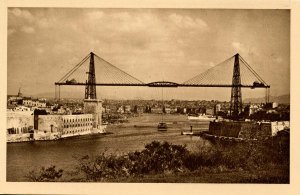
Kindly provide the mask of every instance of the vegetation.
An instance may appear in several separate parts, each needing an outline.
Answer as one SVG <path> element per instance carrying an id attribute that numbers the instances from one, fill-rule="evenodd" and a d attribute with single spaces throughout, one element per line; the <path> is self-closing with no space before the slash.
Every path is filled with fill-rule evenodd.
<path id="1" fill-rule="evenodd" d="M 51 166 L 47 168 L 43 167 L 37 172 L 35 170 L 31 170 L 28 174 L 28 175 L 25 176 L 29 181 L 34 182 L 52 182 L 57 181 L 62 177 L 63 171 L 62 169 L 57 170 L 55 166 L 51 165 L 53 166 Z"/>
<path id="2" fill-rule="evenodd" d="M 277 137 L 264 142 L 248 142 L 225 145 L 217 144 L 212 147 L 201 146 L 197 152 L 191 152 L 184 146 L 171 144 L 167 142 L 162 142 L 154 141 L 146 145 L 142 151 L 138 151 L 119 156 L 103 153 L 94 157 L 86 156 L 78 158 L 78 164 L 76 168 L 75 175 L 83 176 L 79 181 L 87 181 L 134 182 L 235 182 L 258 183 L 289 183 L 289 139 L 284 135 L 282 139 Z M 30 172 L 30 181 L 56 181 L 62 176 L 62 170 L 56 171 L 55 165 L 47 169 L 43 168 L 37 175 L 35 172 Z"/>

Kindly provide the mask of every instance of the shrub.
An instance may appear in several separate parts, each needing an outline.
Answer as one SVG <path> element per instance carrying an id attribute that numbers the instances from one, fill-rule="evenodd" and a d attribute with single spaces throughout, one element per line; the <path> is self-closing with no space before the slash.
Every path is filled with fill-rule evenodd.
<path id="1" fill-rule="evenodd" d="M 62 169 L 56 170 L 56 168 L 55 166 L 51 166 L 47 168 L 43 167 L 37 173 L 35 170 L 31 170 L 25 177 L 30 180 L 28 181 L 35 182 L 54 182 L 61 178 L 63 174 L 63 170 Z"/>
<path id="2" fill-rule="evenodd" d="M 184 167 L 184 159 L 189 153 L 185 146 L 169 144 L 168 142 L 162 142 L 154 141 L 144 147 L 146 148 L 140 152 L 129 153 L 128 156 L 132 164 L 131 170 L 131 174 L 136 175 L 152 173 L 155 174 L 167 172 L 174 172 L 181 171 Z"/>
<path id="3" fill-rule="evenodd" d="M 127 157 L 123 156 L 105 155 L 105 153 L 103 153 L 93 158 L 91 158 L 91 157 L 87 155 L 77 160 L 79 161 L 78 166 L 76 167 L 78 171 L 84 173 L 86 180 L 91 181 L 105 181 L 116 178 L 121 177 L 127 176 L 129 175 L 128 170 L 128 168 L 130 164 Z"/>

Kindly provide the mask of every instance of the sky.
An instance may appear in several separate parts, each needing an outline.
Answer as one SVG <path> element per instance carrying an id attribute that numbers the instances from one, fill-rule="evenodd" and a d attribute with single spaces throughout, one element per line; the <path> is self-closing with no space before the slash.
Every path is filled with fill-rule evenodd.
<path id="1" fill-rule="evenodd" d="M 91 51 L 131 75 L 146 83 L 163 80 L 181 83 L 203 72 L 237 53 L 241 55 L 250 65 L 271 87 L 271 95 L 278 96 L 290 93 L 290 10 L 237 10 L 215 9 L 92 9 L 40 8 L 8 8 L 8 51 L 7 78 L 8 94 L 16 94 L 20 88 L 25 95 L 32 95 L 50 93 L 54 95 L 54 83 L 62 77 Z M 207 99 L 230 100 L 230 89 L 211 88 L 179 88 L 177 89 L 165 89 L 165 99 Z M 144 87 L 97 87 L 98 97 L 105 98 L 130 99 L 136 98 L 145 99 L 161 98 L 161 89 L 151 89 Z M 73 93 L 84 98 L 84 87 L 65 86 L 61 88 L 61 95 L 69 96 Z M 265 94 L 264 90 L 249 90 L 243 89 L 243 97 L 261 97 Z"/>

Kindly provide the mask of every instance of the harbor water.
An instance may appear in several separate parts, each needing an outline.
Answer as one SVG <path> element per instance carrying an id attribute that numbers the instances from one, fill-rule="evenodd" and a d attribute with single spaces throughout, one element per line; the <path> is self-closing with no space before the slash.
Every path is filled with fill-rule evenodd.
<path id="1" fill-rule="evenodd" d="M 208 142 L 197 136 L 181 135 L 181 131 L 189 131 L 192 126 L 194 132 L 204 131 L 208 129 L 209 121 L 188 121 L 187 116 L 181 115 L 168 115 L 164 116 L 164 120 L 168 125 L 168 130 L 163 132 L 157 131 L 157 124 L 162 119 L 160 115 L 149 114 L 136 117 L 130 118 L 128 123 L 109 125 L 107 127 L 108 134 L 87 135 L 83 136 L 75 137 L 52 141 L 39 141 L 33 142 L 11 143 L 7 143 L 7 181 L 26 181 L 25 175 L 31 170 L 37 170 L 42 166 L 46 167 L 53 165 L 64 170 L 66 172 L 74 170 L 77 162 L 76 157 L 87 155 L 94 156 L 103 152 L 110 154 L 114 154 L 121 155 L 126 153 L 143 149 L 145 145 L 155 140 L 160 141 L 166 141 L 175 144 L 185 145 L 190 151 L 195 151 Z"/>

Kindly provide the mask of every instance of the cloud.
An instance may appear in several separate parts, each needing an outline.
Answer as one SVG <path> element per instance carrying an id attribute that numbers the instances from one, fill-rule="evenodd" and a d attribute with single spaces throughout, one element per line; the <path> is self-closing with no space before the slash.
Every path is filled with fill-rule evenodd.
<path id="1" fill-rule="evenodd" d="M 278 57 L 274 58 L 274 60 L 276 63 L 280 63 L 284 61 L 283 60 L 281 57 Z"/>
<path id="2" fill-rule="evenodd" d="M 240 42 L 234 41 L 236 42 L 232 42 L 232 46 L 234 50 L 234 53 L 238 53 L 242 55 L 248 56 L 257 57 L 258 55 L 257 48 L 254 46 L 247 45 L 243 44 Z"/>
<path id="3" fill-rule="evenodd" d="M 36 47 L 36 52 L 40 54 L 44 53 L 44 49 L 39 47 L 37 49 Z"/>
<path id="4" fill-rule="evenodd" d="M 235 52 L 239 52 L 244 49 L 242 49 L 242 44 L 239 42 L 232 42 L 232 47 L 237 51 Z"/>
<path id="5" fill-rule="evenodd" d="M 32 27 L 26 26 L 22 26 L 21 29 L 21 31 L 26 33 L 31 34 L 35 32 L 35 29 Z"/>
<path id="6" fill-rule="evenodd" d="M 170 21 L 177 25 L 177 27 L 182 28 L 194 29 L 201 30 L 207 30 L 208 28 L 208 27 L 207 23 L 203 20 L 198 18 L 194 19 L 188 16 L 183 16 L 178 14 L 172 13 L 174 14 L 170 14 L 169 17 Z"/>
<path id="7" fill-rule="evenodd" d="M 91 11 L 93 12 L 88 12 L 87 15 L 88 19 L 97 20 L 103 18 L 104 14 L 102 11 Z"/>
<path id="8" fill-rule="evenodd" d="M 156 20 L 156 19 L 151 12 L 146 12 L 138 15 L 127 13 L 129 12 L 121 12 L 117 13 L 113 13 L 109 15 L 106 19 L 105 23 L 110 23 L 110 22 L 115 26 L 111 26 L 117 31 L 122 32 L 130 32 L 136 33 L 134 32 L 142 33 L 146 33 L 148 36 L 151 32 L 154 33 L 157 29 L 157 27 L 161 25 L 160 21 Z"/>
<path id="9" fill-rule="evenodd" d="M 8 33 L 7 31 L 8 35 L 9 36 L 15 33 L 16 31 L 16 30 L 12 28 L 13 29 L 8 29 Z"/>
<path id="10" fill-rule="evenodd" d="M 23 10 L 22 8 L 22 10 L 18 8 L 15 8 L 11 10 L 10 8 L 8 11 L 8 13 L 10 13 L 16 17 L 19 17 L 25 19 L 29 21 L 33 21 L 34 19 L 33 15 L 27 10 Z"/>
<path id="11" fill-rule="evenodd" d="M 42 18 L 37 21 L 37 25 L 41 28 L 48 28 L 52 22 L 50 21 L 48 21 L 50 20 L 46 18 Z"/>

